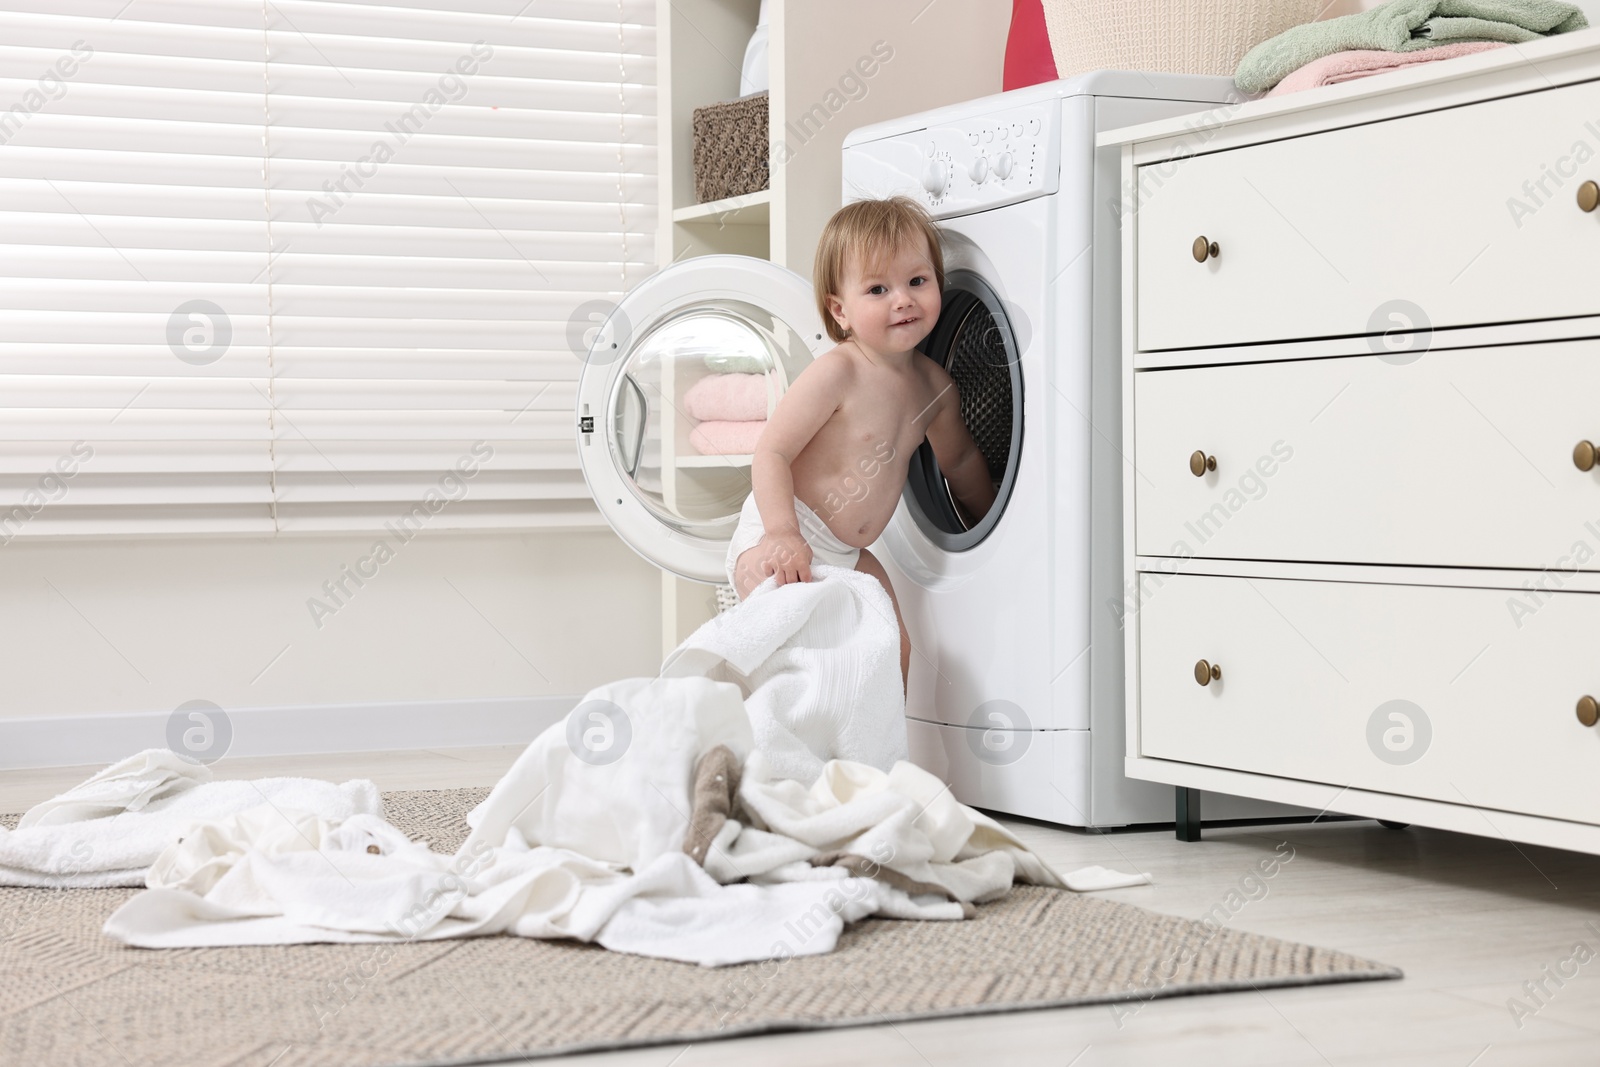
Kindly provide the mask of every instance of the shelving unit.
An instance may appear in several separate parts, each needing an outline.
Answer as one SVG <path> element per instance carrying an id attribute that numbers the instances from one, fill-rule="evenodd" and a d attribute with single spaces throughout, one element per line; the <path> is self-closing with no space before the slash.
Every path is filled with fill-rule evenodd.
<path id="1" fill-rule="evenodd" d="M 724 224 L 770 225 L 771 190 L 758 192 L 676 209 L 672 213 L 672 221 L 690 223 L 715 219 Z"/>
<path id="2" fill-rule="evenodd" d="M 676 464 L 680 469 L 687 468 L 726 466 L 749 467 L 753 461 L 753 454 L 734 454 L 732 455 L 688 455 L 677 457 Z"/>
<path id="3" fill-rule="evenodd" d="M 1012 0 L 964 0 L 960 3 L 931 4 L 925 0 L 768 0 L 770 189 L 708 203 L 694 202 L 692 123 L 694 108 L 738 98 L 743 55 L 759 20 L 760 0 L 657 0 L 659 221 L 656 262 L 665 265 L 690 256 L 723 253 L 767 258 L 809 278 L 817 239 L 826 221 L 842 203 L 841 147 L 846 133 L 858 127 L 1000 92 Z M 662 573 L 663 655 L 717 611 L 715 588 Z M 748 467 L 751 456 L 677 456 L 677 470 L 738 461 Z"/>

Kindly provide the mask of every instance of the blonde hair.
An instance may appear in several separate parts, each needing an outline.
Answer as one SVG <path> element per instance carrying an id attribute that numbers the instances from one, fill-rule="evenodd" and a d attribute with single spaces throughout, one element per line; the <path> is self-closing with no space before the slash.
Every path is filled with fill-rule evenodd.
<path id="1" fill-rule="evenodd" d="M 813 286 L 818 309 L 829 336 L 836 343 L 846 340 L 849 334 L 841 328 L 828 309 L 828 296 L 839 296 L 851 257 L 860 256 L 859 262 L 865 272 L 876 272 L 889 257 L 902 249 L 915 247 L 918 234 L 925 238 L 939 293 L 943 293 L 945 276 L 939 231 L 926 209 L 918 202 L 905 195 L 895 195 L 887 198 L 858 200 L 840 208 L 826 223 L 819 238 L 815 256 Z"/>

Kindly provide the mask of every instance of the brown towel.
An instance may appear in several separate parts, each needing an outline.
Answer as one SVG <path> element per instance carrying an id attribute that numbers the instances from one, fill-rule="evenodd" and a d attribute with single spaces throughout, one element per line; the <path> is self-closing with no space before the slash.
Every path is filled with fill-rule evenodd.
<path id="1" fill-rule="evenodd" d="M 726 745 L 719 745 L 700 756 L 695 772 L 691 815 L 682 850 L 703 867 L 707 852 L 731 813 L 737 792 L 741 768 L 733 752 Z"/>

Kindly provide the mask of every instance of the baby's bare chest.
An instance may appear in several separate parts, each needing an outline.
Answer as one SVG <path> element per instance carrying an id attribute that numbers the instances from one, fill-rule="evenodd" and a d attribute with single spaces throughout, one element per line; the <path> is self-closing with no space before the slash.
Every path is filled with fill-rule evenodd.
<path id="1" fill-rule="evenodd" d="M 903 470 L 912 452 L 923 443 L 932 413 L 931 397 L 924 395 L 925 389 L 914 387 L 903 389 L 857 390 L 821 427 L 805 450 L 817 467 L 832 470 L 869 467 L 879 463 Z"/>

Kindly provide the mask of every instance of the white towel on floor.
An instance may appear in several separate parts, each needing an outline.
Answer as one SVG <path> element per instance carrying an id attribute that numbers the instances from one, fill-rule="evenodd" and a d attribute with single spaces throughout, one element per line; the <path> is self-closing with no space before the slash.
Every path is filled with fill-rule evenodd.
<path id="1" fill-rule="evenodd" d="M 568 718 L 542 733 L 466 819 L 472 831 L 454 857 L 433 853 L 378 818 L 330 812 L 318 804 L 249 807 L 198 826 L 152 861 L 144 892 L 123 904 L 103 926 L 107 936 L 143 947 L 433 939 L 492 934 L 585 940 L 614 950 L 711 966 L 832 951 L 844 926 L 867 915 L 959 921 L 979 902 L 1003 895 L 1015 881 L 1070 886 L 995 820 L 954 800 L 945 784 L 907 761 L 895 618 L 885 590 L 868 574 L 822 565 L 811 583 L 769 584 L 695 633 L 669 657 L 661 677 L 625 679 L 591 690 Z M 684 853 L 698 762 L 721 745 L 742 765 L 738 804 L 713 841 L 704 868 Z M 588 747 L 591 729 L 604 736 L 605 746 Z"/>
<path id="2" fill-rule="evenodd" d="M 1152 876 L 1148 873 L 1139 873 L 1129 874 L 1096 865 L 1077 869 L 1064 876 L 1067 888 L 1080 892 L 1088 892 L 1130 887 L 1152 883 Z"/>
<path id="3" fill-rule="evenodd" d="M 20 818 L 17 829 L 82 821 L 142 809 L 153 800 L 174 795 L 198 784 L 211 781 L 212 774 L 208 766 L 180 756 L 171 749 L 152 747 L 107 767 L 66 792 L 32 807 Z"/>
<path id="4" fill-rule="evenodd" d="M 1015 881 L 1064 888 L 1064 881 L 999 823 L 983 813 L 958 802 L 935 776 L 907 761 L 896 762 L 888 772 L 850 761 L 830 761 L 811 786 L 775 776 L 759 751 L 746 762 L 739 789 L 740 803 L 756 824 L 745 826 L 730 819 L 710 851 L 705 868 L 720 881 L 772 881 L 815 875 L 793 865 L 822 854 L 843 853 L 863 857 L 916 882 L 939 887 L 960 902 L 981 902 L 1003 896 Z"/>
<path id="5" fill-rule="evenodd" d="M 534 741 L 468 819 L 472 832 L 453 858 L 429 852 L 378 819 L 351 819 L 340 827 L 309 812 L 278 813 L 263 806 L 198 829 L 154 862 L 146 891 L 122 905 L 103 928 L 112 938 L 143 947 L 336 941 L 422 940 L 497 933 L 594 941 L 610 949 L 710 966 L 831 951 L 845 925 L 868 915 L 959 921 L 971 902 L 1001 896 L 1016 879 L 1061 887 L 1062 880 L 997 822 L 955 801 L 938 779 L 903 761 L 886 771 L 851 761 L 831 760 L 811 786 L 777 776 L 752 746 L 752 731 L 737 686 L 703 677 L 629 679 L 592 690 L 580 706 L 610 705 L 628 722 L 629 745 L 611 762 L 593 763 L 571 742 L 567 722 L 555 724 Z M 700 756 L 721 744 L 745 760 L 739 795 L 749 826 L 727 822 L 704 869 L 682 852 Z M 863 856 L 902 879 L 864 877 L 842 866 L 812 867 L 810 858 L 831 851 Z"/>
<path id="6" fill-rule="evenodd" d="M 740 603 L 703 624 L 666 658 L 661 672 L 664 677 L 705 676 L 739 685 L 753 729 L 754 741 L 774 776 L 812 783 L 827 760 L 843 758 L 885 770 L 908 757 L 898 623 L 889 596 L 876 577 L 851 569 L 816 563 L 812 581 L 780 585 L 770 576 Z"/>
<path id="7" fill-rule="evenodd" d="M 115 763 L 62 794 L 27 810 L 15 830 L 0 829 L 0 885 L 42 887 L 85 888 L 145 885 L 145 872 L 158 857 L 195 825 L 269 802 L 279 807 L 310 810 L 337 822 L 362 813 L 381 817 L 384 808 L 374 783 L 361 778 L 338 785 L 325 781 L 286 777 L 214 782 L 210 768 L 163 749 L 148 749 Z"/>
<path id="8" fill-rule="evenodd" d="M 496 933 L 594 941 L 611 949 L 710 965 L 770 958 L 779 939 L 793 940 L 790 955 L 830 951 L 845 923 L 880 910 L 897 914 L 917 909 L 907 894 L 838 869 L 819 872 L 822 877 L 784 886 L 722 886 L 681 851 L 689 819 L 694 768 L 703 752 L 722 744 L 739 755 L 749 752 L 752 733 L 737 686 L 701 677 L 623 680 L 591 691 L 578 708 L 603 702 L 620 710 L 629 723 L 629 745 L 613 763 L 589 763 L 569 742 L 566 722 L 555 724 L 534 741 L 468 819 L 473 831 L 453 858 L 410 844 L 389 824 L 361 819 L 352 834 L 311 812 L 289 811 L 285 820 L 263 806 L 197 829 L 151 866 L 148 890 L 123 904 L 104 925 L 108 936 L 143 947 L 339 941 L 422 940 Z M 960 918 L 960 907 L 941 900 L 925 917 Z"/>

